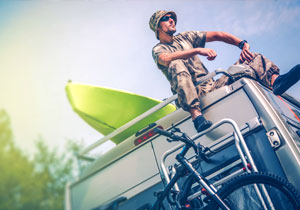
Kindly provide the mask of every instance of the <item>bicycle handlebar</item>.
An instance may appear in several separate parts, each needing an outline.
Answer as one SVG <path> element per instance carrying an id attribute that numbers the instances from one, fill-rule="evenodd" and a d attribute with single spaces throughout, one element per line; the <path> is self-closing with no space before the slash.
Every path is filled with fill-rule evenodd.
<path id="1" fill-rule="evenodd" d="M 181 141 L 187 145 L 189 149 L 189 147 L 192 147 L 195 151 L 196 153 L 197 149 L 197 145 L 194 142 L 194 141 L 188 138 L 179 136 L 172 133 L 164 130 L 160 128 L 157 127 L 153 130 L 157 132 L 157 133 L 170 138 L 176 141 Z"/>
<path id="2" fill-rule="evenodd" d="M 209 158 L 206 156 L 205 151 L 207 148 L 203 150 L 203 147 L 200 143 L 199 146 L 197 146 L 194 141 L 188 138 L 179 136 L 172 133 L 164 130 L 158 127 L 156 127 L 153 131 L 159 134 L 170 138 L 177 141 L 183 141 L 181 142 L 185 143 L 185 147 L 183 149 L 180 154 L 182 154 L 184 157 L 185 155 L 191 146 L 193 148 L 197 156 L 199 157 L 206 162 L 209 162 Z"/>
<path id="3" fill-rule="evenodd" d="M 157 128 L 154 129 L 154 132 L 156 132 L 161 135 L 171 138 L 171 139 L 179 141 L 183 141 L 183 142 L 187 143 L 187 140 L 189 139 L 184 138 L 169 132 L 157 127 Z"/>
<path id="4" fill-rule="evenodd" d="M 154 132 L 155 132 L 168 137 L 171 137 L 173 135 L 171 133 L 162 129 L 158 127 L 157 126 L 154 130 Z"/>

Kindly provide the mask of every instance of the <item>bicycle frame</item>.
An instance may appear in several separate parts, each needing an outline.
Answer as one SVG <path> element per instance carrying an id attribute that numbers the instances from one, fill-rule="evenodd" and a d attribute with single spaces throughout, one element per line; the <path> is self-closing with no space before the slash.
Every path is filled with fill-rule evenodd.
<path id="1" fill-rule="evenodd" d="M 161 194 L 159 195 L 157 200 L 152 208 L 152 210 L 156 210 L 163 206 L 163 201 L 177 181 L 183 176 L 185 175 L 187 170 L 192 176 L 194 176 L 197 181 L 204 187 L 212 198 L 218 205 L 221 209 L 226 210 L 230 210 L 230 209 L 219 197 L 216 193 L 216 189 L 213 186 L 206 183 L 202 176 L 200 175 L 188 160 L 184 157 L 188 151 L 191 147 L 190 145 L 186 144 L 180 153 L 176 155 L 176 160 L 184 167 L 182 167 L 178 170 L 177 171 L 174 176 Z"/>

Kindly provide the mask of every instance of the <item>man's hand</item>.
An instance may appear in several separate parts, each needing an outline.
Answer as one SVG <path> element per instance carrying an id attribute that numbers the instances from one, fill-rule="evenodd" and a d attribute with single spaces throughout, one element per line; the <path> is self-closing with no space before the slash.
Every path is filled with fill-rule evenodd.
<path id="1" fill-rule="evenodd" d="M 240 59 L 238 59 L 242 62 L 246 61 L 250 62 L 253 58 L 253 55 L 250 51 L 250 45 L 247 43 L 245 43 L 243 47 L 242 51 L 240 55 Z"/>
<path id="2" fill-rule="evenodd" d="M 213 49 L 205 48 L 197 48 L 198 52 L 198 54 L 202 55 L 203 56 L 207 56 L 207 59 L 210 60 L 214 60 L 217 55 L 217 54 Z"/>

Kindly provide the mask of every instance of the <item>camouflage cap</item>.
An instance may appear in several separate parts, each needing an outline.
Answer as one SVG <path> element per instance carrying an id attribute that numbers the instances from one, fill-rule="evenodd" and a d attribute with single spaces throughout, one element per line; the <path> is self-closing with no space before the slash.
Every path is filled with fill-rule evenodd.
<path id="1" fill-rule="evenodd" d="M 155 32 L 157 40 L 158 39 L 159 39 L 158 34 L 157 27 L 158 29 L 159 22 L 161 18 L 167 14 L 171 14 L 175 19 L 175 25 L 177 22 L 177 17 L 175 12 L 171 11 L 160 10 L 156 12 L 151 16 L 149 23 L 151 30 L 153 30 Z"/>

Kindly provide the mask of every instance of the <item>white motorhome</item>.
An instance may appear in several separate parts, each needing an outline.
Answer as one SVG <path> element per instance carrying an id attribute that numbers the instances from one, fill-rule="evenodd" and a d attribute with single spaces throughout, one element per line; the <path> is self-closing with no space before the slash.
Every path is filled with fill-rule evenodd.
<path id="1" fill-rule="evenodd" d="M 146 203 L 153 203 L 156 198 L 153 193 L 162 189 L 166 184 L 166 173 L 171 174 L 177 150 L 171 150 L 181 143 L 167 142 L 165 137 L 152 133 L 155 127 L 160 126 L 167 131 L 176 126 L 191 136 L 196 135 L 190 115 L 181 109 L 177 110 L 152 123 L 124 140 L 108 152 L 91 162 L 80 174 L 77 181 L 70 183 L 66 186 L 65 210 L 72 210 L 112 209 L 125 210 L 131 210 L 136 209 Z M 300 190 L 300 101 L 286 94 L 275 96 L 272 92 L 255 81 L 246 78 L 242 78 L 231 85 L 223 87 L 212 92 L 201 98 L 201 108 L 205 116 L 214 123 L 226 118 L 235 121 L 243 135 L 249 150 L 259 171 L 266 171 L 276 174 L 285 178 Z M 202 163 L 201 172 L 210 180 L 221 178 L 242 165 L 241 160 L 234 144 L 234 136 L 230 126 L 225 125 L 217 128 L 197 139 L 203 145 L 209 148 L 208 155 L 212 161 Z M 144 115 L 126 124 L 107 137 L 111 138 L 121 133 L 132 126 L 143 118 L 161 108 L 177 98 L 173 96 L 150 110 Z M 104 137 L 104 139 L 84 149 L 81 155 L 85 156 L 109 138 Z M 166 155 L 166 151 L 171 151 Z"/>

